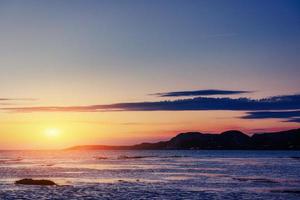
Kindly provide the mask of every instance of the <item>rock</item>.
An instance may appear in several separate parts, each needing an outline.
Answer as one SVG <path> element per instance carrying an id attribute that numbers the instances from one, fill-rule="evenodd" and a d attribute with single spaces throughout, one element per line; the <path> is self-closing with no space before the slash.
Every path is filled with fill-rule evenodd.
<path id="1" fill-rule="evenodd" d="M 291 158 L 297 160 L 299 160 L 300 162 L 300 157 L 298 156 L 293 156 L 289 158 Z"/>
<path id="2" fill-rule="evenodd" d="M 26 179 L 22 179 L 17 181 L 16 180 L 15 184 L 30 185 L 57 185 L 56 183 L 50 180 L 40 180 Z"/>
<path id="3" fill-rule="evenodd" d="M 300 190 L 271 190 L 271 192 L 278 193 L 287 193 L 300 194 Z"/>
<path id="4" fill-rule="evenodd" d="M 137 159 L 148 158 L 155 157 L 153 156 L 130 156 L 122 155 L 117 157 L 119 158 L 117 159 Z"/>
<path id="5" fill-rule="evenodd" d="M 277 181 L 265 178 L 255 178 L 239 177 L 235 177 L 231 179 L 241 181 L 247 181 L 245 182 L 249 181 L 254 182 L 269 183 L 278 183 Z"/>
<path id="6" fill-rule="evenodd" d="M 94 157 L 98 160 L 103 160 L 108 159 L 108 157 L 100 156 L 96 157 Z"/>

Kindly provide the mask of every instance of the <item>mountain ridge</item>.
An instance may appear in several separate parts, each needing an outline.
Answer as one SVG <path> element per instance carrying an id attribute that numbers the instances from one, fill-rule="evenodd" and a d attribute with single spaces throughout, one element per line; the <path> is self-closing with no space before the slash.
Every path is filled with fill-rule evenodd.
<path id="1" fill-rule="evenodd" d="M 284 131 L 265 133 L 257 133 L 249 136 L 242 132 L 237 130 L 230 130 L 223 132 L 219 134 L 213 134 L 197 132 L 190 132 L 180 133 L 173 137 L 167 141 L 162 141 L 154 143 L 142 143 L 134 145 L 126 146 L 95 145 L 85 145 L 75 146 L 65 149 L 68 150 L 181 150 L 197 149 L 210 150 L 300 150 L 300 128 Z"/>

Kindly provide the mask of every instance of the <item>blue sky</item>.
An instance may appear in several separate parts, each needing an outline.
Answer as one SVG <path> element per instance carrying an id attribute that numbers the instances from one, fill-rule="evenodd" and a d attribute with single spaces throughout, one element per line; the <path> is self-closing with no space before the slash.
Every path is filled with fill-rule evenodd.
<path id="1" fill-rule="evenodd" d="M 18 88 L 14 95 L 23 94 L 21 85 L 31 90 L 27 95 L 39 98 L 40 89 L 36 87 L 41 83 L 51 93 L 57 91 L 60 85 L 66 81 L 71 82 L 70 89 L 79 94 L 87 89 L 97 91 L 99 85 L 110 85 L 107 89 L 99 87 L 106 93 L 130 88 L 134 96 L 162 91 L 215 88 L 230 89 L 259 90 L 261 96 L 293 92 L 297 92 L 300 72 L 298 51 L 300 45 L 300 1 L 279 0 L 271 1 L 153 1 L 140 1 L 74 1 L 70 2 L 66 1 L 0 1 L 1 48 L 1 79 L 6 84 L 0 88 L 8 95 L 11 91 L 11 87 Z M 105 96 L 104 101 L 108 102 L 114 99 Z M 116 101 L 121 100 L 121 96 L 115 95 Z M 44 94 L 49 100 L 52 94 Z"/>
<path id="2" fill-rule="evenodd" d="M 114 133 L 116 137 L 129 137 L 134 131 L 137 135 L 146 128 L 149 133 L 147 137 L 154 140 L 154 133 L 197 130 L 217 131 L 234 128 L 246 130 L 278 130 L 284 128 L 299 127 L 300 45 L 300 1 L 296 0 L 196 0 L 106 0 L 74 0 L 70 1 L 62 0 L 34 1 L 0 0 L 0 111 L 0 119 L 15 125 L 0 124 L 0 132 L 15 133 L 18 139 L 28 120 L 33 124 L 30 130 L 33 134 L 38 127 L 55 125 L 88 133 L 93 140 L 98 130 Z M 123 112 L 94 112 L 107 107 L 114 109 L 123 109 Z M 115 125 L 113 127 L 96 125 L 95 120 Z M 138 129 L 134 124 L 147 124 L 151 125 Z M 146 110 L 157 110 L 157 105 L 161 105 L 158 114 Z M 83 128 L 82 121 L 94 125 Z M 187 107 L 180 107 L 181 102 L 185 102 Z M 262 111 L 261 104 L 268 106 Z M 7 141 L 0 135 L 4 145 Z M 222 107 L 223 102 L 227 102 L 228 106 Z M 132 124 L 125 127 L 120 124 Z M 175 110 L 183 112 L 174 114 Z M 53 114 L 53 108 L 58 112 Z M 247 109 L 248 105 L 254 108 Z"/>

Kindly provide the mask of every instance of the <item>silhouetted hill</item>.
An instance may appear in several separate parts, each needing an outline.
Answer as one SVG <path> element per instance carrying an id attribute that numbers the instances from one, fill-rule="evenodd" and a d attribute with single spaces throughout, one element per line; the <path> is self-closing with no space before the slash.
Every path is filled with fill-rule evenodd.
<path id="1" fill-rule="evenodd" d="M 273 133 L 254 134 L 252 137 L 253 147 L 258 147 L 261 149 L 300 149 L 300 129 L 296 129 L 292 130 L 284 131 Z"/>
<path id="2" fill-rule="evenodd" d="M 189 132 L 187 133 L 182 133 L 173 138 L 169 141 L 167 145 L 167 149 L 192 149 L 196 148 L 201 147 L 204 149 L 205 149 L 217 146 L 218 145 L 217 136 L 216 134 L 206 134 L 195 132 Z"/>
<path id="3" fill-rule="evenodd" d="M 251 144 L 251 138 L 247 135 L 239 131 L 233 130 L 229 131 L 227 131 L 220 134 L 220 141 L 219 141 L 222 145 L 224 147 L 231 149 L 238 149 L 249 148 L 249 147 Z"/>
<path id="4" fill-rule="evenodd" d="M 165 149 L 168 143 L 167 141 L 161 141 L 163 142 L 151 143 L 144 143 L 136 145 L 131 146 L 131 149 L 142 150 L 161 149 Z"/>
<path id="5" fill-rule="evenodd" d="M 291 130 L 278 132 L 268 133 L 255 134 L 251 137 L 241 132 L 236 130 L 232 130 L 224 132 L 220 134 L 206 134 L 198 132 L 193 132 L 181 133 L 167 141 L 164 141 L 156 143 L 143 143 L 131 146 L 116 146 L 94 145 L 89 145 L 77 146 L 69 148 L 68 150 L 131 150 L 152 150 L 175 149 L 217 149 L 221 150 L 230 149 L 255 149 L 278 150 L 287 150 L 289 149 L 300 150 L 300 129 L 295 129 Z"/>

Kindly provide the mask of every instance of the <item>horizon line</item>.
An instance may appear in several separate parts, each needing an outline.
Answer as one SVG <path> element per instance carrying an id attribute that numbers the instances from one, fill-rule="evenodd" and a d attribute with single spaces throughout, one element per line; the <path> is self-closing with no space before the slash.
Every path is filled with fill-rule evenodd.
<path id="1" fill-rule="evenodd" d="M 230 129 L 217 133 L 213 133 L 197 131 L 192 131 L 180 132 L 175 135 L 167 140 L 162 140 L 154 142 L 144 142 L 142 141 L 138 143 L 125 145 L 121 145 L 105 144 L 82 144 L 74 145 L 67 147 L 61 148 L 37 149 L 33 148 L 15 149 L 0 149 L 0 151 L 66 151 L 70 150 L 70 148 L 82 146 L 96 146 L 115 147 L 129 147 L 145 143 L 151 143 L 166 142 L 170 140 L 180 134 L 185 133 L 197 133 L 206 134 L 217 135 L 221 134 L 225 132 L 232 131 L 238 131 L 242 133 L 251 137 L 256 134 L 273 133 L 277 133 L 285 131 L 297 130 L 300 129 L 300 127 L 296 128 L 289 129 L 291 128 L 282 129 L 277 131 L 258 132 L 249 134 L 248 134 L 236 129 Z M 99 150 L 106 150 L 104 149 L 96 149 Z M 120 149 L 113 149 L 116 150 L 122 150 Z M 130 150 L 132 149 L 127 149 Z"/>

